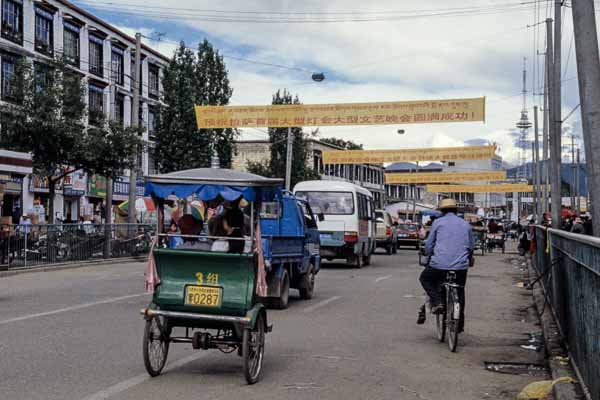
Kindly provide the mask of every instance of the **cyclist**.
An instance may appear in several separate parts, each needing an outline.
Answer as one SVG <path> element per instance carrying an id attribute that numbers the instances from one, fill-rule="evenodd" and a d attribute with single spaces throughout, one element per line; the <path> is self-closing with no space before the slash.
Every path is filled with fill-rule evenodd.
<path id="1" fill-rule="evenodd" d="M 462 287 L 459 293 L 461 308 L 461 314 L 458 329 L 461 333 L 464 328 L 464 316 L 465 300 L 464 287 L 466 283 L 468 267 L 472 265 L 474 244 L 471 227 L 467 222 L 457 216 L 457 205 L 454 199 L 443 199 L 439 208 L 443 215 L 435 221 L 426 242 L 425 253 L 431 258 L 420 276 L 420 281 L 430 300 L 431 314 L 439 314 L 444 312 L 441 295 L 441 285 L 445 281 L 447 272 L 453 270 L 456 274 L 456 283 Z M 418 324 L 423 324 L 425 320 L 424 307 L 419 312 Z"/>

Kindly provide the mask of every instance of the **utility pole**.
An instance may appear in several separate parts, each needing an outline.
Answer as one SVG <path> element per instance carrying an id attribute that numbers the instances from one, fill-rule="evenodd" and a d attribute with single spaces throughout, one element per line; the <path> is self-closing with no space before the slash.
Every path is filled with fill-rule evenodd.
<path id="1" fill-rule="evenodd" d="M 540 187 L 540 183 L 541 179 L 540 174 L 539 146 L 538 129 L 538 107 L 534 105 L 534 142 L 532 143 L 533 149 L 532 161 L 535 168 L 534 173 L 534 183 L 535 181 L 534 190 L 534 200 L 535 202 L 534 207 L 536 219 L 537 223 L 541 223 L 540 212 L 540 206 L 539 202 L 541 194 Z"/>
<path id="2" fill-rule="evenodd" d="M 570 201 L 571 209 L 575 211 L 575 148 L 574 135 L 571 135 L 571 173 L 570 186 L 569 190 L 570 194 Z"/>
<path id="3" fill-rule="evenodd" d="M 581 200 L 580 187 L 580 150 L 578 146 L 577 151 L 577 156 L 576 171 L 575 176 L 576 184 L 575 189 L 576 199 L 577 215 L 581 215 L 581 203 L 580 198 Z"/>
<path id="4" fill-rule="evenodd" d="M 135 56 L 134 61 L 135 76 L 133 77 L 133 95 L 131 117 L 132 115 L 131 126 L 136 128 L 139 124 L 139 113 L 140 95 L 139 91 L 141 86 L 141 70 L 140 66 L 141 58 L 141 33 L 137 32 L 135 36 L 136 40 Z M 129 185 L 128 219 L 129 224 L 134 224 L 137 222 L 135 209 L 137 182 L 137 169 L 138 150 L 133 156 L 132 168 L 130 168 Z"/>
<path id="5" fill-rule="evenodd" d="M 538 195 L 537 174 L 536 172 L 537 168 L 536 157 L 535 153 L 536 151 L 536 147 L 534 142 L 531 143 L 532 159 L 532 164 L 533 186 L 533 204 L 532 210 L 534 217 L 534 221 L 538 221 L 538 199 L 539 199 Z"/>
<path id="6" fill-rule="evenodd" d="M 550 133 L 549 124 L 549 115 L 550 111 L 549 100 L 549 95 L 550 69 L 550 64 L 552 60 L 552 53 L 551 46 L 547 46 L 545 56 L 544 92 L 543 95 L 544 106 L 543 113 L 544 122 L 543 131 L 543 152 L 542 156 L 543 164 L 543 191 L 542 212 L 545 213 L 549 210 L 548 194 L 549 176 L 549 131 Z M 551 36 L 551 19 L 546 20 L 547 30 L 547 36 Z"/>
<path id="7" fill-rule="evenodd" d="M 596 156 L 600 154 L 600 61 L 594 4 L 594 0 L 572 0 L 572 9 L 578 78 L 580 98 L 584 144 L 584 149 L 588 174 L 588 180 L 593 228 L 594 236 L 600 236 L 600 207 L 594 206 L 593 202 L 600 198 L 600 162 Z"/>
<path id="8" fill-rule="evenodd" d="M 552 226 L 556 229 L 560 228 L 561 222 L 562 199 L 561 190 L 562 177 L 561 164 L 561 158 L 562 154 L 561 147 L 561 133 L 562 129 L 561 116 L 561 18 L 561 12 L 562 0 L 555 0 L 554 37 L 554 50 L 552 66 L 553 71 L 552 78 L 553 82 L 552 93 L 553 102 L 550 117 L 550 122 L 553 129 L 551 132 L 551 155 L 552 165 L 551 174 L 552 178 L 551 182 L 552 206 Z"/>
<path id="9" fill-rule="evenodd" d="M 289 192 L 291 189 L 291 173 L 293 154 L 293 140 L 291 127 L 288 127 L 287 134 L 287 143 L 286 164 L 285 187 Z"/>

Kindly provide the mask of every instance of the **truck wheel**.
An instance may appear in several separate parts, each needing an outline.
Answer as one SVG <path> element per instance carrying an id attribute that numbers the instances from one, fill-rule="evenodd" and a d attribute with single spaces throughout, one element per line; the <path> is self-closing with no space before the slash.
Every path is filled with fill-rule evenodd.
<path id="1" fill-rule="evenodd" d="M 311 263 L 307 272 L 303 277 L 303 287 L 299 289 L 301 299 L 307 300 L 312 299 L 314 293 L 315 279 L 316 277 L 314 273 L 314 269 Z"/>
<path id="2" fill-rule="evenodd" d="M 387 255 L 391 255 L 392 253 L 392 244 L 388 244 L 387 246 L 386 244 L 386 253 Z"/>
<path id="3" fill-rule="evenodd" d="M 348 257 L 347 256 L 346 263 L 349 267 L 350 266 L 356 267 L 358 269 L 362 268 L 362 256 L 360 255 L 352 255 Z"/>
<path id="4" fill-rule="evenodd" d="M 369 266 L 371 263 L 371 254 L 367 255 L 369 256 L 364 256 L 362 257 L 363 265 L 365 266 Z"/>
<path id="5" fill-rule="evenodd" d="M 397 242 L 394 242 L 392 250 L 392 254 L 397 254 L 398 249 Z"/>
<path id="6" fill-rule="evenodd" d="M 274 308 L 282 310 L 288 308 L 289 302 L 289 297 L 290 281 L 289 276 L 287 270 L 284 270 L 280 285 L 281 285 L 280 292 L 280 297 L 274 300 Z"/>

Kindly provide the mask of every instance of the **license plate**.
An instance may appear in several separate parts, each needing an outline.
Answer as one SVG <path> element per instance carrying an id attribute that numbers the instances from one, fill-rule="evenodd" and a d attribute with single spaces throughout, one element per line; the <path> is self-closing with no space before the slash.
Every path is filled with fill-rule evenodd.
<path id="1" fill-rule="evenodd" d="M 320 240 L 331 240 L 332 236 L 331 234 L 321 234 L 320 236 Z"/>
<path id="2" fill-rule="evenodd" d="M 190 285 L 185 287 L 185 297 L 184 304 L 186 305 L 210 307 L 218 307 L 221 305 L 222 293 L 222 288 L 218 287 L 204 286 L 194 286 Z"/>

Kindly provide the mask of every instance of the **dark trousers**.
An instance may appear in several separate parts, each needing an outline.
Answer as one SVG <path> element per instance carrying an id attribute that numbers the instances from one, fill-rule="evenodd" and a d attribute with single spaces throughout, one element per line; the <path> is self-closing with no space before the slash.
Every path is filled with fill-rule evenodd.
<path id="1" fill-rule="evenodd" d="M 431 307 L 444 303 L 441 297 L 441 286 L 445 281 L 448 270 L 444 270 L 428 267 L 426 267 L 420 275 L 420 281 L 423 287 L 430 299 Z M 464 321 L 465 299 L 465 289 L 468 269 L 462 270 L 454 270 L 456 277 L 455 283 L 463 287 L 458 290 L 459 298 L 461 306 L 461 321 Z"/>

